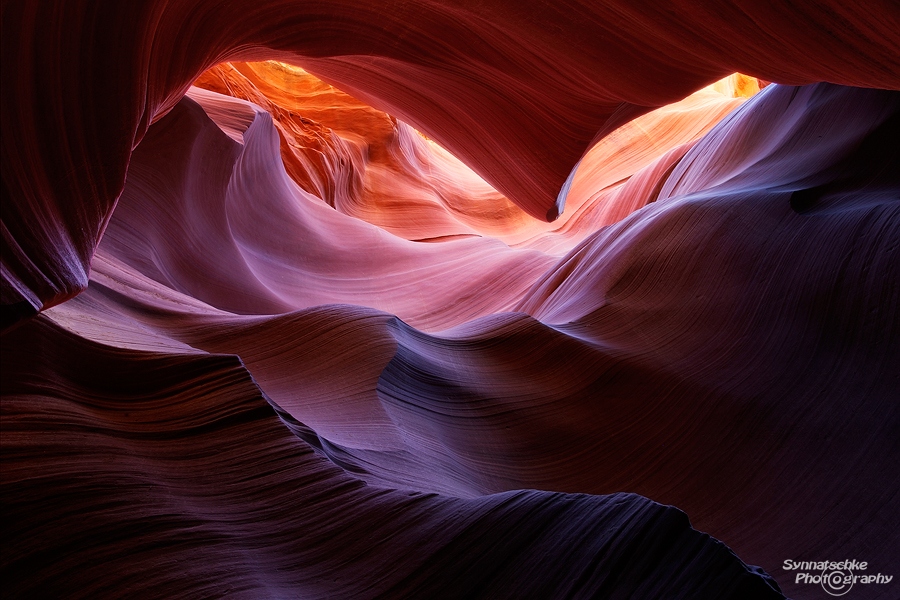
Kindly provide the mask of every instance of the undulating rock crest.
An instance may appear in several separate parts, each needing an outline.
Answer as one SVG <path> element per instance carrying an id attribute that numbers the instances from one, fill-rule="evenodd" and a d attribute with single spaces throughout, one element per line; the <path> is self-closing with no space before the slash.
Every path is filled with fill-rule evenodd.
<path id="1" fill-rule="evenodd" d="M 531 215 L 552 221 L 563 210 L 565 180 L 592 141 L 641 113 L 676 100 L 734 71 L 780 83 L 796 85 L 819 81 L 884 89 L 900 89 L 900 8 L 891 0 L 874 0 L 859 8 L 836 0 L 774 7 L 751 0 L 723 3 L 678 1 L 639 6 L 628 0 L 557 5 L 536 0 L 520 2 L 377 2 L 354 0 L 315 3 L 280 0 L 210 2 L 193 0 L 121 2 L 117 0 L 59 2 L 29 0 L 3 3 L 2 70 L 3 274 L 0 298 L 7 323 L 73 296 L 87 284 L 90 260 L 123 187 L 130 155 L 152 123 L 167 113 L 204 70 L 224 60 L 277 59 L 295 63 L 422 130 L 450 150 Z"/>
<path id="2" fill-rule="evenodd" d="M 12 597 L 485 598 L 824 598 L 822 585 L 798 584 L 784 560 L 860 560 L 896 578 L 900 406 L 900 91 L 897 9 L 891 5 L 764 8 L 760 3 L 673 3 L 637 8 L 628 3 L 542 4 L 179 2 L 3 4 L 3 284 L 0 586 Z M 847 597 L 896 598 L 895 582 L 854 587 Z"/>

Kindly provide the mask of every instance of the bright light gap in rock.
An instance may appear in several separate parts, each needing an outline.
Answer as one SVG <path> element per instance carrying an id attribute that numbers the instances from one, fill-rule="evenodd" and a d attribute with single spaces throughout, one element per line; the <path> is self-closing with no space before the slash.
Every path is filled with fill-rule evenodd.
<path id="1" fill-rule="evenodd" d="M 430 136 L 326 83 L 299 66 L 276 61 L 254 63 L 223 63 L 209 70 L 196 79 L 195 86 L 257 105 L 271 114 L 281 140 L 281 155 L 288 175 L 301 188 L 340 212 L 412 241 L 443 242 L 474 236 L 493 237 L 512 247 L 535 248 L 559 257 L 599 227 L 614 223 L 655 198 L 625 198 L 622 189 L 634 175 L 680 144 L 692 144 L 729 112 L 758 91 L 766 83 L 735 73 L 673 104 L 659 108 L 620 127 L 590 149 L 581 160 L 568 193 L 565 213 L 551 224 L 533 219 Z"/>

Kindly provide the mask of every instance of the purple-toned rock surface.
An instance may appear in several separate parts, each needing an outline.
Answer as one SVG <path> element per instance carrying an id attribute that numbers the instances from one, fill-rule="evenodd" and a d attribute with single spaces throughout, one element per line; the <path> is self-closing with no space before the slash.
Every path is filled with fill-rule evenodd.
<path id="1" fill-rule="evenodd" d="M 823 586 L 796 583 L 784 560 L 864 560 L 872 573 L 898 575 L 900 428 L 900 107 L 900 10 L 886 1 L 852 9 L 831 2 L 776 8 L 755 3 L 669 3 L 640 8 L 619 1 L 555 7 L 542 3 L 178 2 L 8 2 L 3 5 L 2 394 L 0 496 L 3 524 L 0 586 L 9 597 L 486 598 L 825 598 Z M 896 598 L 899 583 L 854 586 L 847 598 Z"/>

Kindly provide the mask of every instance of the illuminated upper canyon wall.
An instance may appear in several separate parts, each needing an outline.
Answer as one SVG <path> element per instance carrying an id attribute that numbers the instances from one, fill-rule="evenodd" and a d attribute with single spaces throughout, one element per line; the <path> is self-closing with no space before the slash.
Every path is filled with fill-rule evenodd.
<path id="1" fill-rule="evenodd" d="M 347 215 L 354 216 L 409 240 L 444 240 L 457 236 L 495 236 L 513 247 L 534 247 L 561 255 L 599 227 L 615 222 L 655 198 L 649 191 L 623 191 L 625 182 L 637 172 L 646 169 L 640 178 L 657 180 L 686 150 L 726 114 L 760 89 L 758 80 L 735 73 L 685 98 L 626 124 L 588 151 L 582 160 L 567 199 L 567 212 L 551 224 L 533 219 L 440 146 L 423 139 L 402 122 L 368 106 L 296 67 L 272 61 L 264 63 L 224 63 L 206 72 L 193 84 L 197 87 L 247 100 L 271 113 L 280 135 L 281 152 L 287 172 L 303 189 Z M 222 128 L 240 120 L 235 113 L 253 114 L 246 107 L 195 91 L 188 92 Z"/>
<path id="2" fill-rule="evenodd" d="M 900 546 L 896 482 L 900 338 L 900 112 L 897 11 L 890 5 L 761 8 L 758 4 L 542 5 L 227 3 L 22 3 L 3 6 L 3 268 L 2 427 L 3 588 L 12 597 L 222 596 L 332 598 L 822 598 L 821 584 L 798 584 L 784 560 L 857 560 L 890 575 Z M 855 586 L 846 597 L 894 599 L 897 584 Z M 576 163 L 559 218 L 546 220 Z"/>
<path id="3" fill-rule="evenodd" d="M 896 4 L 888 0 L 851 8 L 840 2 L 797 4 L 776 9 L 751 1 L 727 4 L 679 2 L 637 7 L 625 1 L 558 6 L 541 2 L 493 3 L 438 2 L 389 4 L 354 1 L 311 4 L 285 0 L 212 2 L 13 2 L 4 6 L 3 74 L 4 258 L 2 301 L 8 322 L 71 297 L 86 285 L 89 261 L 123 185 L 129 155 L 151 123 L 167 112 L 204 70 L 223 60 L 274 59 L 293 61 L 432 136 L 528 213 L 539 218 L 556 217 L 557 195 L 572 168 L 594 139 L 652 107 L 668 104 L 734 71 L 785 84 L 803 84 L 818 81 L 887 89 L 900 87 Z"/>

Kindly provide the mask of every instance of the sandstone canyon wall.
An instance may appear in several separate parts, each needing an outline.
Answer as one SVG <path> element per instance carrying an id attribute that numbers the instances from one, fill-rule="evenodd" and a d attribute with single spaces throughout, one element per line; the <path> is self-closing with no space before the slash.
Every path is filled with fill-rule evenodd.
<path id="1" fill-rule="evenodd" d="M 875 572 L 897 576 L 900 440 L 900 12 L 894 3 L 769 5 L 756 2 L 322 2 L 4 2 L 2 10 L 2 587 L 11 597 L 603 598 L 824 598 L 823 586 L 797 583 L 783 561 L 862 560 Z M 846 597 L 895 598 L 899 583 L 855 584 Z"/>

